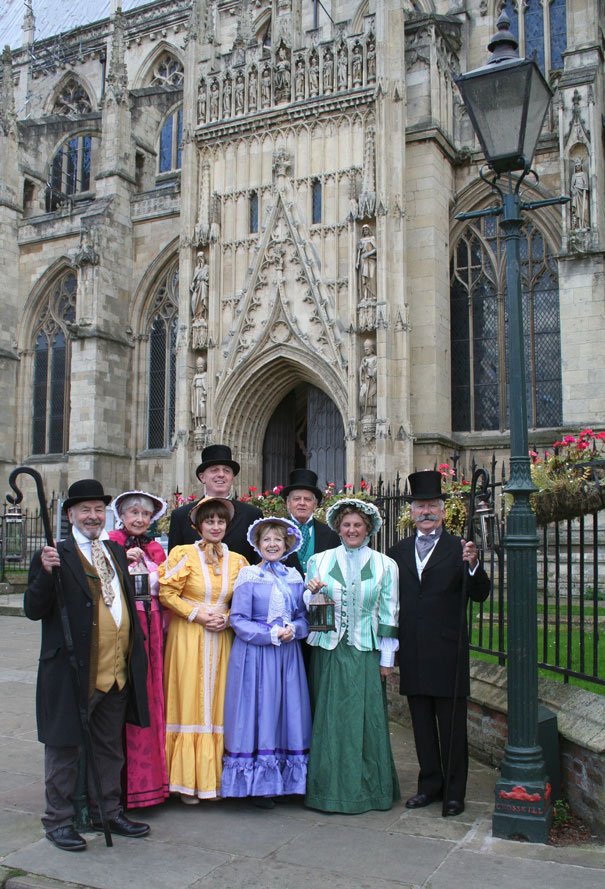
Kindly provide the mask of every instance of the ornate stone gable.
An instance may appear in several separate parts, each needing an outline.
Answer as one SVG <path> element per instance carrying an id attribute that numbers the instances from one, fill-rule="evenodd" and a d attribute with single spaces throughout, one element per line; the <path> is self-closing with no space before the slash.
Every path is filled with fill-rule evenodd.
<path id="1" fill-rule="evenodd" d="M 319 265 L 311 244 L 305 237 L 292 205 L 281 191 L 277 191 L 263 234 L 259 243 L 255 260 L 249 271 L 240 303 L 235 312 L 235 324 L 228 334 L 224 350 L 224 368 L 226 376 L 252 357 L 258 358 L 262 353 L 284 348 L 296 352 L 305 363 L 313 362 L 316 367 L 318 363 L 324 362 L 334 368 L 344 369 L 345 363 L 342 353 L 338 326 L 334 320 L 334 307 L 327 289 L 321 280 Z"/>

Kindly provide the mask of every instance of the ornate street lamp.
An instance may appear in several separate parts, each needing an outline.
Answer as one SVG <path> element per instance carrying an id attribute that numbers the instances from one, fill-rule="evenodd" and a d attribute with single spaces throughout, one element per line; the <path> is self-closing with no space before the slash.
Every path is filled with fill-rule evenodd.
<path id="1" fill-rule="evenodd" d="M 537 604 L 537 552 L 539 540 L 529 498 L 535 488 L 532 481 L 528 445 L 527 406 L 520 261 L 521 211 L 566 202 L 569 197 L 530 202 L 521 201 L 520 187 L 528 173 L 538 180 L 530 167 L 552 94 L 535 61 L 518 58 L 517 40 L 511 32 L 509 18 L 503 13 L 497 21 L 498 32 L 487 47 L 492 54 L 487 65 L 463 75 L 456 81 L 490 169 L 479 174 L 501 201 L 501 205 L 458 216 L 458 220 L 500 215 L 506 251 L 506 304 L 508 320 L 507 362 L 510 412 L 510 480 L 505 490 L 513 496 L 513 505 L 508 516 L 504 541 L 507 565 L 507 610 L 508 738 L 495 793 L 495 809 L 492 823 L 494 836 L 546 843 L 552 816 L 550 789 L 538 736 Z"/>

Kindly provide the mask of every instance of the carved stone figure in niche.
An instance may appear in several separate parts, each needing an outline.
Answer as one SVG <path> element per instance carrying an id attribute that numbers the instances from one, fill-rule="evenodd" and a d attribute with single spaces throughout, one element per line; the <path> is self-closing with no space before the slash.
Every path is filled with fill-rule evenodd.
<path id="1" fill-rule="evenodd" d="M 299 57 L 296 62 L 295 79 L 295 99 L 303 99 L 305 94 L 305 66 L 303 57 Z"/>
<path id="2" fill-rule="evenodd" d="M 346 47 L 342 46 L 338 53 L 337 60 L 337 85 L 339 90 L 345 90 L 348 86 L 348 57 Z"/>
<path id="3" fill-rule="evenodd" d="M 197 105 L 197 110 L 198 122 L 202 123 L 206 123 L 207 102 L 206 85 L 205 81 L 202 79 L 199 84 L 198 88 Z"/>
<path id="4" fill-rule="evenodd" d="M 206 345 L 207 339 L 209 268 L 204 255 L 200 250 L 197 255 L 197 263 L 190 287 L 192 319 L 192 349 L 202 348 Z"/>
<path id="5" fill-rule="evenodd" d="M 206 422 L 207 380 L 206 359 L 202 355 L 196 359 L 196 372 L 192 380 L 191 399 L 191 410 L 194 427 L 198 427 L 203 426 Z"/>
<path id="6" fill-rule="evenodd" d="M 235 99 L 235 114 L 240 115 L 244 113 L 244 104 L 245 82 L 242 74 L 240 73 L 236 78 L 234 95 Z"/>
<path id="7" fill-rule="evenodd" d="M 587 229 L 589 226 L 589 187 L 587 174 L 583 169 L 583 165 L 582 160 L 578 159 L 575 161 L 574 172 L 571 178 L 570 190 L 571 196 L 571 211 L 572 229 Z"/>
<path id="8" fill-rule="evenodd" d="M 364 354 L 359 367 L 359 392 L 360 412 L 362 417 L 375 417 L 377 405 L 377 367 L 378 361 L 375 351 L 374 344 L 371 339 L 366 339 L 363 344 Z"/>
<path id="9" fill-rule="evenodd" d="M 261 107 L 265 108 L 271 106 L 271 73 L 269 68 L 265 67 L 262 73 L 261 82 Z"/>
<path id="10" fill-rule="evenodd" d="M 328 49 L 324 56 L 323 65 L 323 78 L 322 80 L 324 93 L 332 93 L 334 82 L 334 60 L 331 51 Z"/>
<path id="11" fill-rule="evenodd" d="M 370 39 L 367 44 L 367 82 L 370 83 L 375 81 L 376 77 L 376 52 L 374 40 Z"/>
<path id="12" fill-rule="evenodd" d="M 210 93 L 210 120 L 217 120 L 219 115 L 219 86 L 217 81 L 213 80 L 211 84 Z"/>
<path id="13" fill-rule="evenodd" d="M 290 99 L 291 79 L 291 70 L 286 47 L 281 45 L 278 51 L 278 55 L 275 67 L 274 83 L 275 91 L 275 98 L 277 102 L 287 101 Z"/>
<path id="14" fill-rule="evenodd" d="M 354 45 L 352 52 L 352 76 L 353 86 L 359 86 L 362 84 L 363 74 L 363 55 L 361 46 L 358 41 Z"/>
<path id="15" fill-rule="evenodd" d="M 230 79 L 226 78 L 223 84 L 223 117 L 227 118 L 231 117 L 232 109 L 232 84 Z"/>
<path id="16" fill-rule="evenodd" d="M 319 64 L 317 55 L 313 53 L 310 58 L 309 63 L 309 92 L 310 96 L 317 96 L 319 92 Z"/>
<path id="17" fill-rule="evenodd" d="M 79 248 L 73 260 L 73 264 L 79 269 L 88 266 L 98 265 L 100 261 L 100 257 L 97 249 L 98 245 L 98 230 L 94 227 L 89 228 L 82 225 L 80 235 L 80 241 Z"/>
<path id="18" fill-rule="evenodd" d="M 366 224 L 362 226 L 362 235 L 358 243 L 357 250 L 357 254 L 356 267 L 358 271 L 358 286 L 359 300 L 376 300 L 376 244 L 369 225 Z"/>
<path id="19" fill-rule="evenodd" d="M 254 113 L 257 109 L 257 98 L 258 80 L 256 70 L 252 69 L 249 74 L 248 85 L 248 110 Z"/>

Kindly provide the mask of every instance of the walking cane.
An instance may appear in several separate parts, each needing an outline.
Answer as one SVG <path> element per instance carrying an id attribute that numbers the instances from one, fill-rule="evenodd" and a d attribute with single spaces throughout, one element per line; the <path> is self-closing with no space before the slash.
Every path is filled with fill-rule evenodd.
<path id="1" fill-rule="evenodd" d="M 445 817 L 449 798 L 449 789 L 451 774 L 456 704 L 459 686 L 462 640 L 467 609 L 468 566 L 463 562 L 463 575 L 459 619 L 456 659 L 454 678 L 454 692 L 453 692 L 447 765 L 444 786 L 442 809 L 442 816 Z M 489 487 L 489 477 L 487 471 L 483 468 L 476 468 L 472 477 L 467 520 L 467 530 L 466 541 L 472 540 L 473 534 L 473 524 L 475 512 L 475 502 L 478 495 L 477 490 L 479 480 L 481 479 L 481 497 L 487 495 Z"/>
<path id="2" fill-rule="evenodd" d="M 113 846 L 112 836 L 108 826 L 98 767 L 94 757 L 92 738 L 89 727 L 87 706 L 81 702 L 81 686 L 70 623 L 63 592 L 60 569 L 53 566 L 52 573 L 54 590 L 60 615 L 64 640 L 70 666 L 76 700 L 87 759 L 90 764 L 101 824 L 107 847 Z M 22 466 L 14 469 L 9 476 L 9 484 L 16 496 L 7 493 L 6 498 L 13 505 L 18 505 L 23 500 L 23 493 L 15 482 L 19 475 L 28 474 L 35 480 L 40 510 L 47 544 L 50 548 L 55 546 L 41 474 L 29 467 Z"/>

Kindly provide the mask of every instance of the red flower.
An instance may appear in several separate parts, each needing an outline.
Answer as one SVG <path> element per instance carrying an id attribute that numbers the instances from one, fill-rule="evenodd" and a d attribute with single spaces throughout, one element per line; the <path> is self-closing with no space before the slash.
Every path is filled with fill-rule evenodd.
<path id="1" fill-rule="evenodd" d="M 589 443 L 585 441 L 578 441 L 577 444 L 577 449 L 581 451 L 585 450 L 589 447 Z"/>
<path id="2" fill-rule="evenodd" d="M 566 435 L 563 439 L 563 444 L 568 445 L 576 443 L 576 439 L 571 435 Z"/>
<path id="3" fill-rule="evenodd" d="M 605 440 L 605 431 L 601 431 L 597 433 L 595 437 L 600 440 Z"/>
<path id="4" fill-rule="evenodd" d="M 353 485 L 351 484 L 345 484 L 344 486 L 344 490 L 351 490 L 353 489 Z"/>
<path id="5" fill-rule="evenodd" d="M 256 493 L 258 489 L 257 488 L 256 486 L 249 486 L 249 492 L 252 493 Z"/>
<path id="6" fill-rule="evenodd" d="M 283 489 L 284 485 L 278 485 L 273 488 L 272 494 L 279 495 Z"/>

